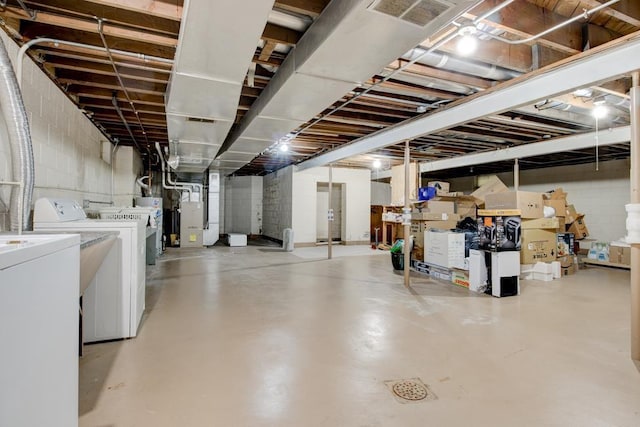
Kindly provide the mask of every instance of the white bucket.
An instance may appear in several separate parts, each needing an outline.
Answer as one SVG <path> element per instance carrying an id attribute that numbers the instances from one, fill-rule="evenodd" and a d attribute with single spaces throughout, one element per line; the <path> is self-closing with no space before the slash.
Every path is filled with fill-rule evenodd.
<path id="1" fill-rule="evenodd" d="M 294 250 L 294 234 L 292 229 L 291 228 L 287 228 L 283 230 L 283 249 L 290 252 Z"/>

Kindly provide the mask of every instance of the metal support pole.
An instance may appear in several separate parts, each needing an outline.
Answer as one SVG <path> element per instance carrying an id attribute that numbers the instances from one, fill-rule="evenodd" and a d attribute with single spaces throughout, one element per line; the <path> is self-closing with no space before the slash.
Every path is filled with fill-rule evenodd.
<path id="1" fill-rule="evenodd" d="M 636 204 L 640 203 L 640 72 L 633 72 L 632 87 L 630 91 L 631 97 L 631 132 L 630 155 L 631 162 L 630 179 L 630 204 Z M 637 362 L 640 362 L 640 245 L 632 243 L 631 248 L 631 354 L 631 358 Z"/>
<path id="2" fill-rule="evenodd" d="M 329 163 L 328 170 L 329 175 L 328 206 L 327 218 L 328 222 L 328 243 L 327 247 L 328 253 L 328 259 L 332 259 L 332 229 L 333 219 L 332 196 L 332 188 L 333 184 L 332 179 L 332 165 Z"/>
<path id="3" fill-rule="evenodd" d="M 410 151 L 409 140 L 405 140 L 405 154 L 404 158 L 405 178 L 404 194 L 403 225 L 404 247 L 404 285 L 409 288 L 410 284 L 410 225 L 411 211 L 409 199 L 410 195 Z"/>
<path id="4" fill-rule="evenodd" d="M 514 159 L 514 190 L 517 191 L 519 190 L 519 177 L 520 179 L 519 172 L 520 172 L 518 159 Z"/>

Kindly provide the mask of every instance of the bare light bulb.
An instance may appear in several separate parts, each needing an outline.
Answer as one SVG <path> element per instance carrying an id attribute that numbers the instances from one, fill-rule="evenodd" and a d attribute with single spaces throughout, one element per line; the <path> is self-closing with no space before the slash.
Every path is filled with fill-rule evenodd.
<path id="1" fill-rule="evenodd" d="M 592 109 L 592 113 L 593 117 L 597 119 L 601 119 L 605 118 L 608 114 L 608 109 L 605 105 L 599 104 Z"/>
<path id="2" fill-rule="evenodd" d="M 280 144 L 279 147 L 279 151 L 283 153 L 288 152 L 289 148 L 288 144 Z"/>
<path id="3" fill-rule="evenodd" d="M 373 162 L 373 166 L 375 169 L 379 169 L 381 166 L 381 161 L 379 159 L 375 159 Z"/>
<path id="4" fill-rule="evenodd" d="M 457 51 L 460 55 L 467 56 L 475 52 L 478 45 L 478 40 L 476 36 L 475 38 L 476 28 L 471 25 L 460 28 L 458 34 L 460 37 L 456 45 Z"/>

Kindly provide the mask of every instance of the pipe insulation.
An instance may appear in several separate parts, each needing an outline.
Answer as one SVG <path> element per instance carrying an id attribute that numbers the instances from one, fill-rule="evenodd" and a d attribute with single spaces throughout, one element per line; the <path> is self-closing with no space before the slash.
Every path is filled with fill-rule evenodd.
<path id="1" fill-rule="evenodd" d="M 4 43 L 0 38 L 0 108 L 7 127 L 11 152 L 13 180 L 23 183 L 18 187 L 12 188 L 10 202 L 10 226 L 12 231 L 21 231 L 27 229 L 34 184 L 34 159 L 29 124 L 20 89 L 7 51 Z"/>

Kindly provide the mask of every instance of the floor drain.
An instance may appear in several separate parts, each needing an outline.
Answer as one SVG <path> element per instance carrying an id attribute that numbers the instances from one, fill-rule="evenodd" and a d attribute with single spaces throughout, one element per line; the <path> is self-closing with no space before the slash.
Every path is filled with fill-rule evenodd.
<path id="1" fill-rule="evenodd" d="M 416 403 L 427 400 L 433 400 L 437 398 L 430 390 L 428 386 L 422 382 L 419 378 L 413 378 L 411 379 L 406 379 L 390 381 L 385 382 L 392 393 L 397 400 L 403 403 Z"/>

